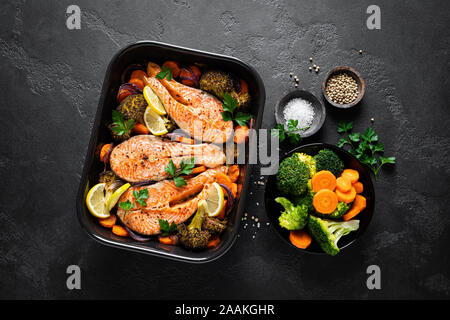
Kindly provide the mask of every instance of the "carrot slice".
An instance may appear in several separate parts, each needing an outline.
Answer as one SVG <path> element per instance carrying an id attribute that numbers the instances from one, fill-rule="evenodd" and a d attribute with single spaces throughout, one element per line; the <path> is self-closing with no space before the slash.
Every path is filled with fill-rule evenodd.
<path id="1" fill-rule="evenodd" d="M 150 131 L 146 126 L 146 125 L 139 123 L 135 123 L 135 124 L 132 130 L 134 134 L 149 134 L 150 132 Z"/>
<path id="2" fill-rule="evenodd" d="M 129 235 L 126 229 L 119 225 L 114 225 L 112 228 L 112 232 L 116 235 L 123 237 L 125 237 L 129 236 Z"/>
<path id="3" fill-rule="evenodd" d="M 228 171 L 228 175 L 230 178 L 232 182 L 236 182 L 238 180 L 240 172 L 239 165 L 233 165 L 229 167 Z"/>
<path id="4" fill-rule="evenodd" d="M 111 144 L 106 144 L 101 148 L 100 155 L 100 161 L 104 162 L 105 158 L 105 157 L 108 153 L 109 150 L 111 146 Z"/>
<path id="5" fill-rule="evenodd" d="M 181 70 L 178 62 L 169 60 L 169 61 L 164 62 L 162 66 L 170 69 L 173 77 L 177 79 L 180 74 Z"/>
<path id="6" fill-rule="evenodd" d="M 145 77 L 147 77 L 146 71 L 145 73 L 143 70 L 136 70 L 134 71 L 133 71 L 130 77 L 130 81 L 132 79 L 138 79 L 142 81 L 143 82 Z"/>
<path id="7" fill-rule="evenodd" d="M 213 237 L 208 241 L 207 246 L 209 248 L 213 248 L 217 246 L 220 241 L 220 237 L 219 236 L 215 236 Z"/>
<path id="8" fill-rule="evenodd" d="M 313 205 L 316 211 L 323 214 L 329 214 L 333 212 L 336 208 L 338 203 L 338 198 L 335 192 L 332 191 L 328 189 L 323 189 L 321 190 L 320 190 L 314 195 L 313 200 Z"/>
<path id="9" fill-rule="evenodd" d="M 249 92 L 248 87 L 248 85 L 246 81 L 242 79 L 240 79 L 240 85 L 241 89 L 240 92 L 243 93 L 247 93 Z"/>
<path id="10" fill-rule="evenodd" d="M 222 209 L 218 215 L 217 218 L 222 219 L 226 218 L 225 217 L 226 209 L 227 201 L 225 198 L 224 203 L 224 205 Z"/>
<path id="11" fill-rule="evenodd" d="M 232 185 L 233 183 L 228 175 L 219 172 L 219 173 L 216 174 L 216 182 L 219 183 L 223 184 L 229 188 L 231 191 L 233 187 Z"/>
<path id="12" fill-rule="evenodd" d="M 204 166 L 200 166 L 193 168 L 193 169 L 191 173 L 191 175 L 196 174 L 202 173 L 202 172 L 206 171 L 206 167 Z"/>
<path id="13" fill-rule="evenodd" d="M 367 204 L 366 203 L 366 198 L 358 194 L 357 196 L 356 194 L 355 200 L 353 204 L 351 209 L 343 216 L 343 220 L 345 220 L 346 221 L 351 219 L 361 212 L 361 211 L 365 209 Z"/>
<path id="14" fill-rule="evenodd" d="M 234 142 L 238 144 L 241 144 L 246 142 L 249 134 L 249 130 L 248 126 L 244 125 L 245 126 L 239 126 L 235 127 L 234 136 Z"/>
<path id="15" fill-rule="evenodd" d="M 234 197 L 236 198 L 237 194 L 237 185 L 236 183 L 232 183 L 231 187 L 231 191 L 232 191 Z"/>
<path id="16" fill-rule="evenodd" d="M 356 195 L 356 191 L 354 187 L 352 186 L 349 192 L 344 193 L 337 189 L 336 192 L 337 197 L 339 201 L 347 203 L 350 203 L 355 199 Z"/>
<path id="17" fill-rule="evenodd" d="M 159 236 L 158 239 L 160 243 L 168 245 L 174 245 L 175 243 L 175 242 L 171 237 L 167 236 Z"/>
<path id="18" fill-rule="evenodd" d="M 143 90 L 145 86 L 143 81 L 141 79 L 135 78 L 131 78 L 133 79 L 130 79 L 129 83 L 131 83 L 135 85 L 141 90 Z"/>
<path id="19" fill-rule="evenodd" d="M 344 177 L 346 177 L 352 184 L 357 182 L 359 179 L 359 172 L 353 169 L 346 169 L 342 172 L 341 176 Z"/>
<path id="20" fill-rule="evenodd" d="M 355 189 L 357 194 L 359 194 L 363 192 L 364 190 L 363 184 L 362 183 L 358 181 L 359 182 L 354 183 L 353 186 Z"/>
<path id="21" fill-rule="evenodd" d="M 336 179 L 336 188 L 342 192 L 349 192 L 352 186 L 351 182 L 345 177 L 342 176 Z"/>
<path id="22" fill-rule="evenodd" d="M 110 217 L 101 219 L 99 219 L 99 222 L 103 227 L 108 228 L 112 228 L 116 223 L 117 219 L 116 215 L 112 214 L 111 213 Z"/>
<path id="23" fill-rule="evenodd" d="M 336 177 L 331 172 L 326 170 L 323 170 L 318 172 L 312 177 L 311 182 L 313 191 L 317 192 L 323 189 L 327 189 L 333 191 L 336 187 Z"/>
<path id="24" fill-rule="evenodd" d="M 297 230 L 293 231 L 290 231 L 289 239 L 293 245 L 297 247 L 302 249 L 306 249 L 311 243 L 312 242 L 312 238 L 307 231 L 303 230 Z"/>

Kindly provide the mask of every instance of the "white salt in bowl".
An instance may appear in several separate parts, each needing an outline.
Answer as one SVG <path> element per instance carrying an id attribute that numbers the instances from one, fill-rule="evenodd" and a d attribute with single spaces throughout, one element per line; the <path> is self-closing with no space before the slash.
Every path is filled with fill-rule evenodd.
<path id="1" fill-rule="evenodd" d="M 284 112 L 286 106 L 291 100 L 299 98 L 310 102 L 314 111 L 314 116 L 312 122 L 307 130 L 301 131 L 299 133 L 302 138 L 311 136 L 320 130 L 324 123 L 326 116 L 326 111 L 324 105 L 311 93 L 307 91 L 301 90 L 294 90 L 285 95 L 279 102 L 276 108 L 275 113 L 276 122 L 279 124 L 287 125 L 287 121 L 290 119 L 285 119 Z"/>

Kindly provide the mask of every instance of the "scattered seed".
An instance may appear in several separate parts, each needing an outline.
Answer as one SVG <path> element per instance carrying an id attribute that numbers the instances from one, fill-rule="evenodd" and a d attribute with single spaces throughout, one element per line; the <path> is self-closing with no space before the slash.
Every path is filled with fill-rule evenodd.
<path id="1" fill-rule="evenodd" d="M 364 52 L 361 50 L 359 50 L 359 53 L 362 54 Z"/>
<path id="2" fill-rule="evenodd" d="M 295 84 L 295 88 L 299 87 L 298 86 L 298 84 Z"/>
<path id="3" fill-rule="evenodd" d="M 312 67 L 309 67 L 309 71 L 312 71 Z"/>
<path id="4" fill-rule="evenodd" d="M 311 57 L 310 56 L 309 61 L 312 62 L 313 58 Z"/>
<path id="5" fill-rule="evenodd" d="M 316 68 L 318 66 L 315 64 L 313 64 L 313 67 Z"/>
<path id="6" fill-rule="evenodd" d="M 373 123 L 375 120 L 376 119 L 372 118 L 369 120 Z"/>
<path id="7" fill-rule="evenodd" d="M 291 78 L 293 75 L 292 71 L 289 75 Z"/>

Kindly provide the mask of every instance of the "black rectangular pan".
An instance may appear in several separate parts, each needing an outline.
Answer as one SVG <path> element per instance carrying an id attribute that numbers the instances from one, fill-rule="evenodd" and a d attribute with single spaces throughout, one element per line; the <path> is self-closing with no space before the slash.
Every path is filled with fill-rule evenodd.
<path id="1" fill-rule="evenodd" d="M 165 245 L 155 241 L 141 243 L 129 238 L 118 237 L 108 229 L 101 227 L 95 218 L 90 215 L 85 203 L 87 192 L 98 180 L 99 173 L 103 170 L 103 165 L 95 156 L 96 146 L 102 142 L 107 142 L 111 139 L 106 127 L 106 122 L 110 120 L 112 110 L 117 107 L 116 95 L 121 82 L 121 75 L 130 65 L 152 61 L 158 63 L 168 60 L 176 60 L 188 65 L 195 63 L 205 64 L 210 68 L 215 68 L 233 73 L 247 82 L 252 99 L 251 102 L 250 111 L 254 117 L 253 128 L 259 129 L 261 124 L 265 100 L 265 90 L 264 85 L 259 75 L 254 68 L 236 58 L 152 41 L 142 41 L 128 46 L 119 51 L 112 59 L 107 69 L 91 135 L 77 197 L 77 215 L 82 226 L 90 236 L 102 243 L 111 246 L 176 260 L 197 263 L 205 263 L 219 258 L 231 248 L 237 236 L 245 204 L 250 177 L 253 165 L 249 164 L 241 165 L 242 192 L 234 210 L 230 213 L 228 226 L 222 235 L 222 242 L 215 248 L 197 252 L 190 251 L 181 247 Z"/>

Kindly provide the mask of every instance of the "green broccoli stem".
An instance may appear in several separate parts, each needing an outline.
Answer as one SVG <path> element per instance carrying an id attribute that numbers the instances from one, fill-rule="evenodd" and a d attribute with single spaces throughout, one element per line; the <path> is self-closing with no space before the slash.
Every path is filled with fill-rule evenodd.
<path id="1" fill-rule="evenodd" d="M 205 200 L 201 200 L 198 204 L 198 208 L 196 213 L 194 217 L 192 219 L 189 225 L 188 224 L 188 229 L 192 230 L 192 229 L 196 228 L 200 230 L 201 230 L 205 214 L 204 204 L 205 206 Z"/>

